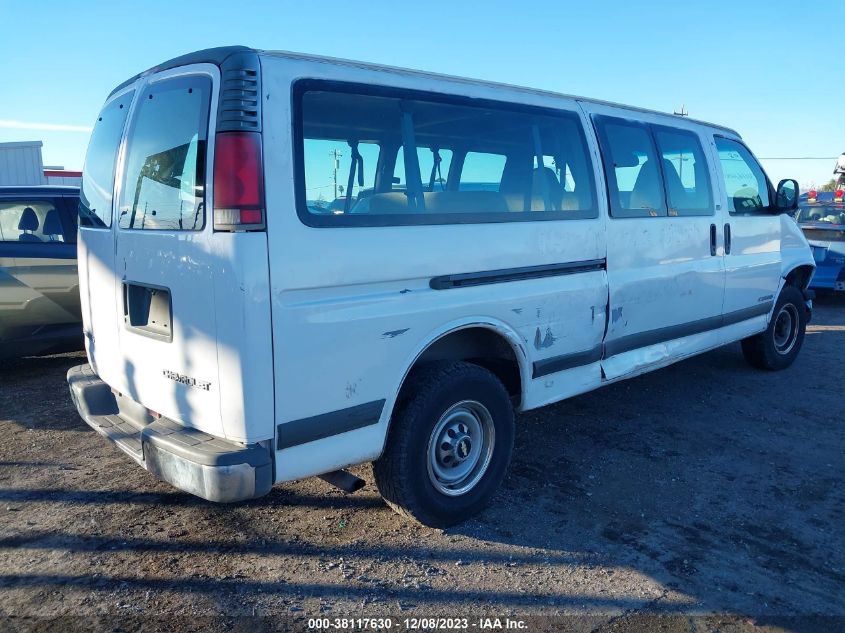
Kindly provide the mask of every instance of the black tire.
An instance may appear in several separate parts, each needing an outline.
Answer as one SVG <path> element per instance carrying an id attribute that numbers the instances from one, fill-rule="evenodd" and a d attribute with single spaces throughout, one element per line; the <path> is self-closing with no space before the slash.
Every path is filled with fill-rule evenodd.
<path id="1" fill-rule="evenodd" d="M 755 368 L 773 371 L 785 369 L 791 365 L 797 356 L 803 344 L 808 317 L 807 310 L 803 294 L 799 289 L 793 286 L 784 286 L 778 298 L 770 321 L 766 330 L 760 334 L 744 339 L 741 343 L 744 356 L 747 362 Z M 787 326 L 789 331 L 785 332 Z"/>
<path id="2" fill-rule="evenodd" d="M 466 362 L 445 362 L 425 365 L 411 374 L 392 418 L 384 453 L 373 465 L 375 482 L 382 497 L 396 511 L 426 526 L 442 528 L 457 524 L 478 513 L 487 505 L 500 485 L 510 461 L 514 438 L 514 412 L 508 393 L 497 377 L 485 368 Z M 476 482 L 467 490 L 449 489 L 433 472 L 439 469 L 452 477 L 449 467 L 463 469 L 473 458 L 473 450 L 483 451 L 476 464 L 487 463 L 486 468 L 468 472 L 466 483 Z M 493 428 L 493 433 L 476 433 L 475 438 L 493 437 L 487 443 L 470 439 L 466 426 L 460 427 L 462 419 L 470 421 L 469 414 L 478 414 L 478 429 Z M 454 450 L 443 452 L 436 447 L 449 445 L 433 437 L 433 432 L 439 428 L 447 432 L 457 428 L 460 436 L 451 435 Z M 450 439 L 438 432 L 438 438 Z M 458 464 L 460 454 L 465 461 Z M 445 494 L 437 486 L 450 491 Z"/>

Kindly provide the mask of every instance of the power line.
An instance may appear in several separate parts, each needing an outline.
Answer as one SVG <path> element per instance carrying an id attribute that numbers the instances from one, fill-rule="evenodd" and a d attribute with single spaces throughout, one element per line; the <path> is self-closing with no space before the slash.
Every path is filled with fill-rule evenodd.
<path id="1" fill-rule="evenodd" d="M 838 159 L 838 157 L 761 157 L 760 160 L 829 160 L 834 161 Z"/>

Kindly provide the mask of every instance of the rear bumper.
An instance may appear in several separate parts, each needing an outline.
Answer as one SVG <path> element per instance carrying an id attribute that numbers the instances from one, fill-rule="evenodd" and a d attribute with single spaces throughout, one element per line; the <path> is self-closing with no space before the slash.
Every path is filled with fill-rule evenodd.
<path id="1" fill-rule="evenodd" d="M 234 502 L 259 497 L 269 492 L 273 482 L 273 466 L 270 446 L 261 444 L 241 445 L 181 425 L 166 418 L 153 419 L 144 407 L 124 396 L 115 396 L 108 385 L 102 381 L 88 364 L 72 367 L 68 372 L 67 379 L 73 401 L 82 419 L 96 431 L 110 440 L 148 471 L 178 488 L 210 501 L 221 502 Z"/>

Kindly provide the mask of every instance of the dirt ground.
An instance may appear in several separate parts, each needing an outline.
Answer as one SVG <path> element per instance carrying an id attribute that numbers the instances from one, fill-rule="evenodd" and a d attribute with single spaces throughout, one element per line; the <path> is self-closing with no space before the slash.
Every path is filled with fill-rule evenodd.
<path id="1" fill-rule="evenodd" d="M 211 505 L 158 481 L 92 431 L 77 417 L 65 385 L 65 370 L 84 359 L 78 354 L 10 362 L 0 368 L 0 628 L 7 630 L 96 628 L 100 630 L 206 630 L 307 629 L 309 618 L 393 617 L 393 630 L 412 629 L 414 617 L 436 615 L 468 618 L 468 629 L 484 629 L 482 616 L 523 621 L 526 630 L 805 631 L 845 630 L 845 299 L 822 297 L 796 365 L 781 373 L 758 372 L 744 364 L 738 344 L 520 417 L 512 467 L 494 505 L 475 520 L 443 532 L 412 525 L 389 510 L 378 498 L 367 466 L 356 470 L 369 484 L 351 497 L 316 479 L 276 486 L 267 498 L 232 506 Z"/>

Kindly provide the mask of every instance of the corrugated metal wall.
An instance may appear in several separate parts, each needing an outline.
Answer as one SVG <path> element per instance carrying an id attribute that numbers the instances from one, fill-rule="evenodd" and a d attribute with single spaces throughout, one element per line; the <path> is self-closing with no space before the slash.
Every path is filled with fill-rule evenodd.
<path id="1" fill-rule="evenodd" d="M 44 174 L 41 152 L 42 141 L 32 141 L 30 142 L 14 142 L 0 143 L 0 185 L 37 185 L 46 184 L 47 180 Z"/>
<path id="2" fill-rule="evenodd" d="M 51 185 L 55 185 L 79 187 L 81 186 L 81 176 L 60 176 L 48 175 L 46 178 L 47 184 Z"/>

